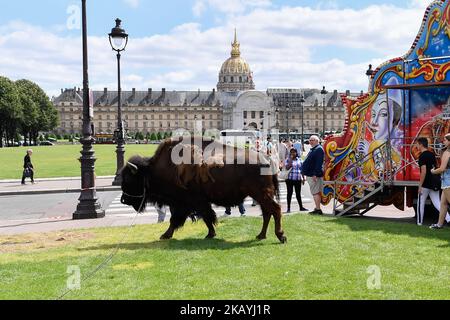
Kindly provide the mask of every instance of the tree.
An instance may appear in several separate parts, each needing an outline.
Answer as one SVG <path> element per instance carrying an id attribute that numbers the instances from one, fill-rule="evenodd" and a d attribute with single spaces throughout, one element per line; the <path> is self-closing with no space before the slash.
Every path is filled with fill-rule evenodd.
<path id="1" fill-rule="evenodd" d="M 157 140 L 163 140 L 162 134 L 163 133 L 159 132 L 157 134 Z"/>
<path id="2" fill-rule="evenodd" d="M 138 140 L 144 140 L 144 136 L 142 132 L 137 132 L 135 135 L 135 139 Z"/>
<path id="3" fill-rule="evenodd" d="M 58 115 L 56 109 L 44 91 L 35 83 L 28 80 L 23 79 L 16 81 L 16 85 L 20 93 L 21 99 L 25 113 L 27 116 L 23 118 L 22 123 L 23 129 L 25 129 L 30 138 L 36 142 L 38 135 L 40 131 L 52 131 L 58 124 Z"/>
<path id="4" fill-rule="evenodd" d="M 15 133 L 17 130 L 18 122 L 22 115 L 22 108 L 20 100 L 18 91 L 14 83 L 9 79 L 4 77 L 0 77 L 0 147 L 3 147 L 3 137 L 5 137 L 7 142 L 14 137 Z"/>
<path id="5" fill-rule="evenodd" d="M 156 141 L 157 140 L 157 136 L 153 131 L 150 137 L 151 142 L 152 141 Z"/>

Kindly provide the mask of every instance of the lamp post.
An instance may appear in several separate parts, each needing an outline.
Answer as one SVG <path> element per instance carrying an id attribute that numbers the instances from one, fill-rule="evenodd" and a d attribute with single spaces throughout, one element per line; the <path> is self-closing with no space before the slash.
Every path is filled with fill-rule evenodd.
<path id="1" fill-rule="evenodd" d="M 121 26 L 121 20 L 116 18 L 116 26 L 114 27 L 109 35 L 109 40 L 113 51 L 117 52 L 118 85 L 118 123 L 116 133 L 117 147 L 116 151 L 117 157 L 117 166 L 116 175 L 112 185 L 116 186 L 120 186 L 122 181 L 121 177 L 120 172 L 124 165 L 125 142 L 124 137 L 124 131 L 122 118 L 121 99 L 121 75 L 120 64 L 121 52 L 125 50 L 128 42 L 128 34 L 126 34 L 124 29 Z"/>
<path id="2" fill-rule="evenodd" d="M 326 95 L 328 92 L 325 88 L 325 86 L 323 86 L 323 88 L 321 92 L 323 99 L 323 130 L 322 135 L 325 136 L 325 125 L 326 127 L 325 118 L 326 114 L 325 109 L 325 101 Z"/>
<path id="3" fill-rule="evenodd" d="M 287 130 L 287 139 L 289 142 L 290 138 L 290 134 L 289 121 L 289 117 L 290 107 L 289 103 L 287 103 L 286 108 Z"/>
<path id="4" fill-rule="evenodd" d="M 369 68 L 366 72 L 366 76 L 368 77 L 369 83 L 369 90 L 370 92 L 371 79 L 375 72 L 376 71 L 372 70 L 372 64 L 369 64 Z"/>
<path id="5" fill-rule="evenodd" d="M 279 129 L 279 111 L 278 106 L 275 111 L 276 121 L 276 128 Z"/>
<path id="6" fill-rule="evenodd" d="M 82 33 L 83 55 L 83 137 L 79 140 L 83 146 L 80 159 L 81 167 L 81 192 L 76 210 L 73 214 L 73 220 L 85 219 L 101 218 L 105 216 L 105 212 L 101 207 L 96 196 L 95 179 L 95 153 L 92 144 L 94 140 L 92 129 L 92 101 L 90 101 L 90 96 L 88 76 L 88 61 L 87 38 L 86 0 L 82 0 Z"/>
<path id="7" fill-rule="evenodd" d="M 301 132 L 301 143 L 303 147 L 304 141 L 304 106 L 305 100 L 303 95 L 302 94 L 300 98 L 301 110 L 302 121 Z"/>

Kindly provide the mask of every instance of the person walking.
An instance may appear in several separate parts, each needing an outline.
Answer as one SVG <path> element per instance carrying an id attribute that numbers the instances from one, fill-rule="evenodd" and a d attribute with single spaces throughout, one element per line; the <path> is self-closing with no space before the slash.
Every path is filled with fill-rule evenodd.
<path id="1" fill-rule="evenodd" d="M 272 138 L 269 136 L 267 139 L 266 145 L 265 146 L 266 150 L 266 154 L 269 156 L 271 156 L 273 151 L 273 147 Z"/>
<path id="2" fill-rule="evenodd" d="M 303 207 L 301 195 L 301 187 L 304 182 L 304 176 L 301 174 L 302 162 L 301 158 L 300 158 L 296 149 L 291 148 L 289 157 L 285 161 L 284 165 L 286 170 L 291 170 L 286 181 L 287 191 L 287 213 L 291 213 L 291 202 L 294 188 L 295 189 L 296 197 L 299 205 L 300 211 L 307 211 L 307 209 Z"/>
<path id="3" fill-rule="evenodd" d="M 289 157 L 289 150 L 290 150 L 286 144 L 285 140 L 282 140 L 278 146 L 278 153 L 280 164 L 280 166 L 282 166 L 286 163 L 285 162 Z"/>
<path id="4" fill-rule="evenodd" d="M 305 177 L 310 187 L 311 194 L 313 195 L 315 205 L 315 209 L 309 213 L 312 214 L 317 214 L 322 215 L 323 213 L 321 209 L 321 194 L 323 190 L 323 179 L 324 173 L 323 169 L 324 159 L 325 154 L 323 149 L 319 142 L 320 141 L 318 136 L 312 135 L 309 140 L 311 148 L 302 166 L 302 173 Z"/>
<path id="5" fill-rule="evenodd" d="M 303 147 L 301 142 L 299 141 L 301 140 L 296 140 L 293 145 L 293 149 L 294 148 L 296 149 L 299 156 L 300 157 L 302 157 L 303 153 Z"/>
<path id="6" fill-rule="evenodd" d="M 167 212 L 167 208 L 165 206 L 161 206 L 157 204 L 155 204 L 155 206 L 158 216 L 158 223 L 163 223 L 165 220 Z"/>
<path id="7" fill-rule="evenodd" d="M 432 174 L 441 174 L 441 184 L 442 192 L 440 208 L 440 213 L 438 223 L 430 225 L 430 229 L 442 229 L 446 221 L 450 222 L 448 215 L 448 207 L 450 203 L 450 148 L 450 133 L 446 134 L 443 142 L 446 148 L 442 155 L 441 160 L 441 165 L 439 168 L 430 170 Z"/>
<path id="8" fill-rule="evenodd" d="M 33 150 L 32 149 L 28 149 L 26 154 L 24 158 L 24 162 L 23 167 L 24 168 L 22 178 L 21 184 L 24 185 L 25 185 L 25 180 L 28 176 L 31 180 L 31 183 L 34 184 L 34 169 L 33 165 L 31 161 L 31 156 L 33 152 Z"/>
<path id="9" fill-rule="evenodd" d="M 239 211 L 241 215 L 241 217 L 244 217 L 246 212 L 244 205 L 244 203 L 242 203 L 238 205 Z M 225 215 L 223 216 L 227 217 L 231 216 L 231 207 L 226 207 L 225 210 Z"/>
<path id="10" fill-rule="evenodd" d="M 430 172 L 437 164 L 435 155 L 430 151 L 428 149 L 428 139 L 423 137 L 417 138 L 417 144 L 418 148 L 421 153 L 418 160 L 420 171 L 420 177 L 418 194 L 417 213 L 417 225 L 422 226 L 425 210 L 425 202 L 429 196 L 435 208 L 439 211 L 440 209 L 440 188 L 441 181 L 438 175 L 434 175 Z"/>

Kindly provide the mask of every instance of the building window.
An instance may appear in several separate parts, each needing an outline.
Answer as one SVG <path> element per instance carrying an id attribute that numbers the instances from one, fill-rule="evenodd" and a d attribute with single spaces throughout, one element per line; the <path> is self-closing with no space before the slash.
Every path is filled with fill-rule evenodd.
<path id="1" fill-rule="evenodd" d="M 251 113 L 251 118 L 254 119 L 256 118 L 256 113 L 257 112 L 253 111 Z"/>
<path id="2" fill-rule="evenodd" d="M 245 119 L 247 119 L 247 111 L 245 111 L 243 112 L 244 118 Z"/>
<path id="3" fill-rule="evenodd" d="M 231 83 L 234 83 L 234 77 L 231 77 Z"/>
<path id="4" fill-rule="evenodd" d="M 264 117 L 264 111 L 260 111 L 260 119 L 263 119 Z"/>
<path id="5" fill-rule="evenodd" d="M 239 82 L 242 83 L 242 76 L 239 77 Z"/>

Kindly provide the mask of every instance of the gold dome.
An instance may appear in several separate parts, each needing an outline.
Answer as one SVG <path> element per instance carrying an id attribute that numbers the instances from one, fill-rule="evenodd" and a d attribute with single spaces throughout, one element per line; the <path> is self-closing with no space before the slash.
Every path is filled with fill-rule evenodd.
<path id="1" fill-rule="evenodd" d="M 250 69 L 249 65 L 245 60 L 240 57 L 234 57 L 230 58 L 224 62 L 221 68 L 220 74 L 243 74 L 247 75 L 251 72 Z"/>
<path id="2" fill-rule="evenodd" d="M 231 57 L 224 62 L 221 69 L 220 74 L 243 74 L 247 75 L 251 72 L 249 65 L 240 55 L 240 44 L 237 40 L 237 32 L 235 28 L 234 43 L 233 41 L 232 45 Z"/>
<path id="3" fill-rule="evenodd" d="M 219 82 L 217 87 L 219 91 L 238 91 L 253 90 L 255 87 L 251 70 L 249 64 L 241 57 L 240 52 L 240 44 L 237 40 L 237 33 L 235 29 L 234 41 L 232 44 L 231 57 L 224 62 L 221 68 L 219 75 Z"/>

